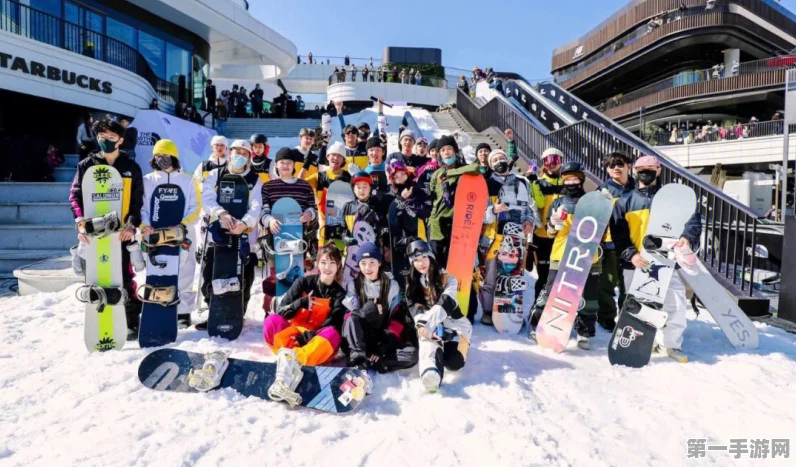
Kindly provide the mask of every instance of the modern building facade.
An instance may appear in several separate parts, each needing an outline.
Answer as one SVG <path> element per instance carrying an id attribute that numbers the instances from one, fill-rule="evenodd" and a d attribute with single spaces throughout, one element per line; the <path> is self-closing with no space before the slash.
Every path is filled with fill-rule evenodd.
<path id="1" fill-rule="evenodd" d="M 792 56 L 796 41 L 796 16 L 774 0 L 634 0 L 578 39 L 553 50 L 552 73 L 556 82 L 619 123 L 637 131 L 642 121 L 647 132 L 651 122 L 656 129 L 669 131 L 675 125 L 691 128 L 711 122 L 747 122 L 754 117 L 759 121 L 769 120 L 784 104 L 785 69 L 796 64 L 796 57 Z"/>

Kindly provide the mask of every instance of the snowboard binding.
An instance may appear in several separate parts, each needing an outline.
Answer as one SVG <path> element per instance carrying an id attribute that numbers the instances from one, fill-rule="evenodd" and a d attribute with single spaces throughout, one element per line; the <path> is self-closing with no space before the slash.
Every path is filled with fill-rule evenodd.
<path id="1" fill-rule="evenodd" d="M 206 392 L 220 385 L 223 375 L 229 364 L 228 355 L 222 351 L 216 351 L 207 355 L 204 363 L 202 369 L 191 369 L 188 378 L 188 383 L 191 388 L 201 392 Z"/>
<path id="2" fill-rule="evenodd" d="M 516 292 L 520 292 L 526 290 L 530 284 L 526 277 L 522 275 L 518 276 L 509 276 L 501 275 L 497 277 L 495 287 L 495 292 L 508 295 Z"/>
<path id="3" fill-rule="evenodd" d="M 158 287 L 145 284 L 144 285 L 140 285 L 136 291 L 136 296 L 141 302 L 157 304 L 166 307 L 172 306 L 178 304 L 180 301 L 176 286 Z"/>
<path id="4" fill-rule="evenodd" d="M 221 279 L 217 279 L 213 280 L 211 284 L 213 289 L 213 294 L 217 296 L 222 295 L 228 293 L 236 293 L 241 291 L 241 285 L 239 279 L 236 277 L 230 277 L 232 278 Z"/>
<path id="5" fill-rule="evenodd" d="M 125 289 L 121 287 L 116 287 L 106 288 L 94 285 L 84 285 L 77 289 L 75 293 L 76 299 L 83 303 L 88 303 L 93 305 L 97 305 L 97 311 L 101 313 L 105 306 L 113 306 L 125 304 L 128 300 L 128 295 Z"/>
<path id="6" fill-rule="evenodd" d="M 277 360 L 276 377 L 274 383 L 268 388 L 268 396 L 275 401 L 284 401 L 288 403 L 290 407 L 294 407 L 302 403 L 302 397 L 295 391 L 303 377 L 302 365 L 297 360 L 296 354 L 294 350 L 286 348 L 281 348 L 278 353 Z"/>
<path id="7" fill-rule="evenodd" d="M 106 237 L 121 230 L 121 223 L 116 212 L 111 212 L 105 215 L 88 219 L 78 219 L 77 222 L 78 227 L 82 226 L 85 230 L 85 234 L 90 237 L 101 239 Z"/>
<path id="8" fill-rule="evenodd" d="M 176 226 L 156 230 L 155 233 L 146 236 L 142 243 L 142 250 L 147 252 L 151 263 L 158 268 L 164 268 L 167 264 L 156 261 L 155 257 L 159 248 L 164 247 L 180 247 L 184 250 L 190 250 L 191 242 L 187 237 L 187 230 L 184 224 L 180 224 Z"/>

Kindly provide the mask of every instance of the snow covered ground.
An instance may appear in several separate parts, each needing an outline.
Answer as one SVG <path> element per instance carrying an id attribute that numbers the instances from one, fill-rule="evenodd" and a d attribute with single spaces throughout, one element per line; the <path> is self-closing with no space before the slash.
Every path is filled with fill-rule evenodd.
<path id="1" fill-rule="evenodd" d="M 542 350 L 521 336 L 500 336 L 493 329 L 477 324 L 467 364 L 459 374 L 447 373 L 440 393 L 424 394 L 414 369 L 375 378 L 375 392 L 354 412 L 345 416 L 317 413 L 256 399 L 245 399 L 229 389 L 200 395 L 155 392 L 138 384 L 137 366 L 147 352 L 130 342 L 122 351 L 89 354 L 83 346 L 83 311 L 71 288 L 61 292 L 0 299 L 0 466 L 59 465 L 104 466 L 122 465 L 139 466 L 218 465 L 232 461 L 239 465 L 559 465 L 563 466 L 794 465 L 783 460 L 734 460 L 725 452 L 710 452 L 699 462 L 685 459 L 688 438 L 708 438 L 708 444 L 726 444 L 732 438 L 795 438 L 796 350 L 794 335 L 760 324 L 760 349 L 750 352 L 736 352 L 708 316 L 690 317 L 684 347 L 693 362 L 683 365 L 656 355 L 649 366 L 638 370 L 609 366 L 606 354 L 608 334 L 600 329 L 593 350 L 586 352 L 572 346 L 559 356 Z M 234 342 L 208 338 L 205 332 L 181 330 L 175 348 L 204 352 L 219 348 L 231 349 L 235 357 L 257 360 L 275 359 L 262 341 L 262 293 L 253 295 L 242 337 Z"/>

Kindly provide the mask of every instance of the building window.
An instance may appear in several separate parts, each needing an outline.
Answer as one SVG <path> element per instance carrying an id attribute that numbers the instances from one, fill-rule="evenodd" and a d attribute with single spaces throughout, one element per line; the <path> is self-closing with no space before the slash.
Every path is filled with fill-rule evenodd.
<path id="1" fill-rule="evenodd" d="M 138 49 L 141 54 L 149 64 L 156 76 L 164 78 L 166 74 L 165 41 L 150 35 L 143 31 L 138 31 Z"/>
<path id="2" fill-rule="evenodd" d="M 107 18 L 107 54 L 108 62 L 112 64 L 128 70 L 135 70 L 137 46 L 137 30 L 132 27 L 111 18 Z"/>

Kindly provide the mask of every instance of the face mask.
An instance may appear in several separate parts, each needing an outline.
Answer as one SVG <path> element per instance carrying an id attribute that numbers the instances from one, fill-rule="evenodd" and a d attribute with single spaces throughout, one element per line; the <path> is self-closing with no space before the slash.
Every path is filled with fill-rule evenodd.
<path id="1" fill-rule="evenodd" d="M 241 169 L 245 167 L 248 161 L 248 157 L 238 154 L 234 154 L 231 159 L 232 164 L 235 169 Z"/>
<path id="2" fill-rule="evenodd" d="M 507 263 L 501 263 L 501 269 L 504 274 L 509 274 L 514 272 L 517 267 L 517 264 Z"/>
<path id="3" fill-rule="evenodd" d="M 457 159 L 455 155 L 449 158 L 443 158 L 442 161 L 443 161 L 445 165 L 450 166 L 454 165 Z"/>
<path id="4" fill-rule="evenodd" d="M 102 152 L 105 153 L 112 153 L 116 150 L 117 144 L 119 142 L 105 139 L 100 139 L 99 142 L 99 146 Z"/>
<path id="5" fill-rule="evenodd" d="M 169 169 L 172 165 L 172 161 L 170 157 L 159 157 L 155 159 L 156 164 L 160 169 L 165 171 L 165 170 Z"/>
<path id="6" fill-rule="evenodd" d="M 637 173 L 637 180 L 647 186 L 654 182 L 657 177 L 657 173 L 653 171 L 643 171 Z"/>
<path id="7" fill-rule="evenodd" d="M 503 161 L 496 163 L 494 169 L 496 173 L 502 174 L 507 172 L 509 168 L 508 163 Z"/>
<path id="8" fill-rule="evenodd" d="M 580 184 L 576 184 L 574 185 L 564 185 L 562 189 L 562 193 L 563 195 L 572 197 L 576 196 L 580 194 L 582 190 L 582 185 Z"/>

